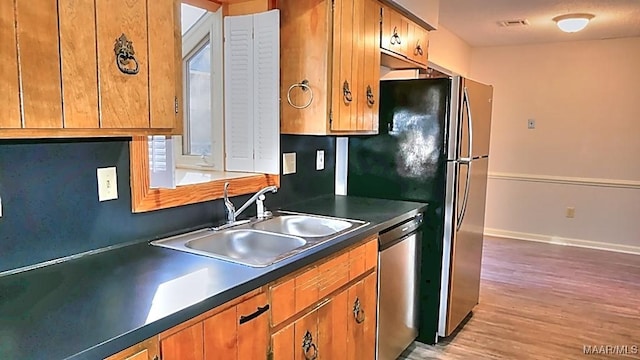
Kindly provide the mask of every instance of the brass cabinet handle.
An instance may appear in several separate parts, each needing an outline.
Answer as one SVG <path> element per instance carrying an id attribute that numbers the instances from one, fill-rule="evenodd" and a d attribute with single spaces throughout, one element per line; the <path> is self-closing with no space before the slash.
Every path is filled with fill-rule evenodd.
<path id="1" fill-rule="evenodd" d="M 306 331 L 305 335 L 303 338 L 303 342 L 302 347 L 304 352 L 304 356 L 306 360 L 316 360 L 318 356 L 318 351 L 316 346 L 313 342 L 312 334 L 308 331 Z"/>
<path id="2" fill-rule="evenodd" d="M 360 324 L 364 322 L 365 320 L 365 316 L 364 312 L 361 308 L 360 301 L 357 297 L 354 303 L 353 312 L 356 323 Z"/>
<path id="3" fill-rule="evenodd" d="M 399 36 L 397 29 L 397 26 L 394 26 L 393 33 L 391 37 L 390 43 L 393 45 L 401 45 L 402 41 L 401 40 L 400 34 Z"/>
<path id="4" fill-rule="evenodd" d="M 132 42 L 128 39 L 123 32 L 120 37 L 115 40 L 114 50 L 116 58 L 116 63 L 120 71 L 125 74 L 130 75 L 134 75 L 138 74 L 139 70 L 139 63 L 135 57 L 135 53 Z M 135 66 L 131 67 L 131 62 L 132 60 Z"/>
<path id="5" fill-rule="evenodd" d="M 367 95 L 367 102 L 369 106 L 373 106 L 375 104 L 375 100 L 374 96 L 373 91 L 370 85 L 368 85 L 367 88 L 366 97 Z"/>
<path id="6" fill-rule="evenodd" d="M 418 40 L 416 44 L 416 46 L 414 51 L 414 55 L 418 55 L 422 56 L 424 53 L 422 48 L 420 44 L 420 40 Z"/>
<path id="7" fill-rule="evenodd" d="M 345 80 L 343 84 L 343 95 L 345 103 L 349 103 L 353 101 L 351 90 L 350 92 L 349 84 L 347 80 Z"/>

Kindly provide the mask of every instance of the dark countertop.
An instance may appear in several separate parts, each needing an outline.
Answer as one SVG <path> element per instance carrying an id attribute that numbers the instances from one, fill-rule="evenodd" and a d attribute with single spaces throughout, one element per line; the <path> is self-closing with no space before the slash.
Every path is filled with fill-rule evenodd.
<path id="1" fill-rule="evenodd" d="M 266 268 L 253 268 L 224 261 L 140 243 L 87 256 L 53 265 L 0 278 L 0 359 L 101 359 L 146 339 L 254 289 L 266 284 L 351 245 L 369 235 L 383 230 L 424 210 L 427 204 L 410 202 L 340 196 L 332 195 L 285 207 L 286 210 L 368 221 L 370 225 L 342 236 Z"/>

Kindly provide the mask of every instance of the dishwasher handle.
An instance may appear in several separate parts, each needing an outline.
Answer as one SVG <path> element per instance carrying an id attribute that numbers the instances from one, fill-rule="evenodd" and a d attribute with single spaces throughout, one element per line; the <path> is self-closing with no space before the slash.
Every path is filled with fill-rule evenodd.
<path id="1" fill-rule="evenodd" d="M 419 214 L 414 217 L 410 219 L 400 223 L 380 233 L 379 238 L 379 250 L 381 251 L 389 247 L 404 238 L 411 234 L 416 232 L 422 224 L 423 220 L 423 214 Z"/>

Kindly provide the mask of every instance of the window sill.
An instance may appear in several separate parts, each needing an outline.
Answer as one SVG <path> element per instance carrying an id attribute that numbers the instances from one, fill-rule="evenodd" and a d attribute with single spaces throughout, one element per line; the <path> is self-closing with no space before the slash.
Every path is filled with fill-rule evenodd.
<path id="1" fill-rule="evenodd" d="M 176 181 L 176 186 L 181 186 L 211 182 L 212 181 L 236 179 L 255 176 L 255 173 L 231 172 L 215 170 L 208 170 L 204 168 L 197 169 L 193 167 L 188 167 L 178 166 L 175 171 Z"/>

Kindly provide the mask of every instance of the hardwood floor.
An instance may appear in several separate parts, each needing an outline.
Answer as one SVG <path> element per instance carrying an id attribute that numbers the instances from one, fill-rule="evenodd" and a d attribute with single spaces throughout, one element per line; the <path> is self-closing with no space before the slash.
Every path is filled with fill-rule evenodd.
<path id="1" fill-rule="evenodd" d="M 471 360 L 478 359 L 544 359 L 640 359 L 640 256 L 563 246 L 506 239 L 485 238 L 480 295 L 480 302 L 464 327 L 455 334 L 434 346 L 414 343 L 399 359 L 423 359 Z M 584 346 L 597 346 L 590 354 L 585 354 Z"/>

